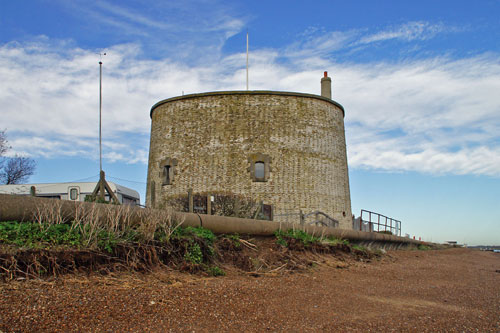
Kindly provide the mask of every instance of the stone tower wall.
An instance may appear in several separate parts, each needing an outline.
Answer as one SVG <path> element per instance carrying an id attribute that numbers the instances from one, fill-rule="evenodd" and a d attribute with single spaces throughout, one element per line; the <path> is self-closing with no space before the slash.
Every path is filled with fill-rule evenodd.
<path id="1" fill-rule="evenodd" d="M 177 97 L 158 102 L 151 110 L 152 123 L 146 201 L 147 206 L 160 207 L 168 197 L 187 193 L 189 187 L 195 192 L 213 192 L 228 191 L 249 196 L 264 203 L 273 205 L 275 213 L 301 209 L 306 213 L 317 210 L 324 212 L 340 221 L 340 228 L 352 229 L 350 197 L 343 116 L 343 107 L 329 99 L 315 95 L 293 93 L 258 91 L 243 91 L 196 94 Z M 262 160 L 266 157 L 266 181 L 256 182 L 252 175 L 252 160 Z M 171 165 L 169 178 L 170 184 L 165 184 L 164 164 Z"/>

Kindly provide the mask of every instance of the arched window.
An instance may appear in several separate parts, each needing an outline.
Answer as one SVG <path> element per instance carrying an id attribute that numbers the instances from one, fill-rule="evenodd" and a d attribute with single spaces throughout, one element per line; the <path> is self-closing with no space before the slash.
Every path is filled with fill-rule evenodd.
<path id="1" fill-rule="evenodd" d="M 254 153 L 249 156 L 248 160 L 250 164 L 247 170 L 250 172 L 250 176 L 253 182 L 266 182 L 269 180 L 271 169 L 270 165 L 271 161 L 271 157 L 268 155 L 260 153 Z"/>
<path id="2" fill-rule="evenodd" d="M 256 161 L 254 167 L 255 176 L 256 180 L 264 180 L 265 178 L 265 163 L 261 161 Z"/>

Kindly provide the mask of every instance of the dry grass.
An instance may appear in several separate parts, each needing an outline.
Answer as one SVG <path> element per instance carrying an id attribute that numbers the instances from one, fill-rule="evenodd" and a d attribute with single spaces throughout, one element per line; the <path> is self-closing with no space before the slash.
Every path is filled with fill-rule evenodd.
<path id="1" fill-rule="evenodd" d="M 126 239 L 132 232 L 136 238 L 142 242 L 154 241 L 155 235 L 161 234 L 163 238 L 169 238 L 172 233 L 182 224 L 183 220 L 180 216 L 171 209 L 166 209 L 158 210 L 146 208 L 142 209 L 125 205 L 116 205 L 93 203 L 82 204 L 76 201 L 73 207 L 69 212 L 63 209 L 63 202 L 59 200 L 46 201 L 38 203 L 34 214 L 32 220 L 37 223 L 42 227 L 47 227 L 54 224 L 71 223 L 71 228 L 76 229 L 83 235 L 85 247 L 91 248 L 95 248 L 99 235 L 105 234 L 115 239 Z"/>
<path id="2" fill-rule="evenodd" d="M 11 280 L 16 277 L 33 278 L 49 275 L 53 276 L 85 270 L 106 273 L 118 270 L 128 270 L 147 271 L 160 265 L 167 265 L 171 262 L 182 262 L 184 253 L 180 251 L 175 255 L 170 255 L 174 245 L 170 244 L 171 235 L 184 221 L 172 210 L 143 209 L 124 205 L 113 205 L 94 203 L 70 203 L 57 200 L 45 200 L 38 203 L 31 222 L 39 225 L 40 229 L 36 228 L 33 237 L 34 243 L 20 243 L 16 246 L 0 244 L 0 279 Z M 66 224 L 62 230 L 69 230 L 61 236 L 67 235 L 74 242 L 64 246 L 56 246 L 51 241 L 41 244 L 36 238 L 40 231 L 55 235 L 52 226 Z"/>

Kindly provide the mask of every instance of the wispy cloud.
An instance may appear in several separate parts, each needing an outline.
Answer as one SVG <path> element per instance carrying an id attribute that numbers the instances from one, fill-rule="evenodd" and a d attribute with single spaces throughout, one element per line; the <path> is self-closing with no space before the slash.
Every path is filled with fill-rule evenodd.
<path id="1" fill-rule="evenodd" d="M 385 30 L 364 36 L 359 41 L 359 43 L 364 44 L 396 39 L 400 39 L 405 41 L 422 40 L 426 40 L 434 37 L 438 34 L 444 32 L 453 31 L 457 28 L 448 27 L 441 23 L 433 24 L 423 21 L 413 21 Z"/>
<path id="2" fill-rule="evenodd" d="M 325 64 L 325 59 L 342 57 L 349 59 L 349 55 L 354 55 L 359 54 L 367 49 L 372 44 L 385 42 L 398 41 L 405 42 L 408 49 L 418 48 L 418 43 L 427 40 L 434 38 L 443 33 L 456 33 L 463 30 L 452 26 L 447 26 L 442 23 L 433 23 L 422 21 L 412 21 L 396 26 L 382 29 L 374 32 L 363 29 L 353 29 L 346 31 L 326 31 L 323 29 L 315 27 L 310 27 L 296 37 L 296 41 L 282 50 L 281 56 L 285 58 L 292 58 L 296 61 L 300 60 L 306 67 L 315 62 L 321 64 Z"/>
<path id="3" fill-rule="evenodd" d="M 130 10 L 122 6 L 118 6 L 105 1 L 97 1 L 94 3 L 97 9 L 101 9 L 104 14 L 110 16 L 115 16 L 120 20 L 124 20 L 130 22 L 134 24 L 142 25 L 146 27 L 161 29 L 171 29 L 175 26 L 166 23 L 166 20 L 156 20 L 146 16 L 140 14 L 136 11 Z"/>
<path id="4" fill-rule="evenodd" d="M 231 6 L 218 1 L 194 1 L 168 2 L 149 0 L 145 0 L 138 3 L 122 3 L 118 4 L 103 0 L 91 2 L 79 0 L 69 2 L 60 0 L 59 2 L 76 21 L 90 29 L 97 35 L 105 35 L 107 39 L 116 40 L 115 44 L 121 43 L 125 38 L 128 42 L 141 45 L 142 54 L 147 54 L 147 58 L 163 58 L 166 53 L 171 58 L 183 59 L 194 62 L 202 56 L 207 57 L 217 57 L 221 48 L 226 40 L 243 29 L 246 23 L 245 17 L 234 14 Z"/>
<path id="5" fill-rule="evenodd" d="M 319 31 L 314 29 L 307 33 L 302 35 L 300 39 L 292 44 L 284 50 L 284 56 L 296 58 L 301 58 L 315 56 L 323 56 L 331 54 L 331 53 L 348 47 L 355 39 L 358 35 L 358 31 L 346 31 L 348 32 L 334 31 L 329 32 Z"/>

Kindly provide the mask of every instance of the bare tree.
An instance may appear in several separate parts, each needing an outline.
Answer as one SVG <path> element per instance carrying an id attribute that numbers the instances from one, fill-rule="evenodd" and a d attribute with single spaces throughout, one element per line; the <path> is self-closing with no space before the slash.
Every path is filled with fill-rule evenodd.
<path id="1" fill-rule="evenodd" d="M 6 164 L 5 164 L 0 172 L 0 181 L 5 184 L 18 184 L 27 181 L 29 177 L 33 174 L 36 166 L 35 161 L 29 158 L 17 156 L 8 159 Z"/>
<path id="2" fill-rule="evenodd" d="M 5 133 L 5 130 L 0 131 L 0 183 L 7 184 L 16 184 L 24 182 L 28 180 L 30 176 L 35 172 L 36 164 L 34 160 L 26 157 L 22 157 L 17 155 L 11 158 L 6 158 L 2 156 L 11 148 L 8 144 Z"/>

